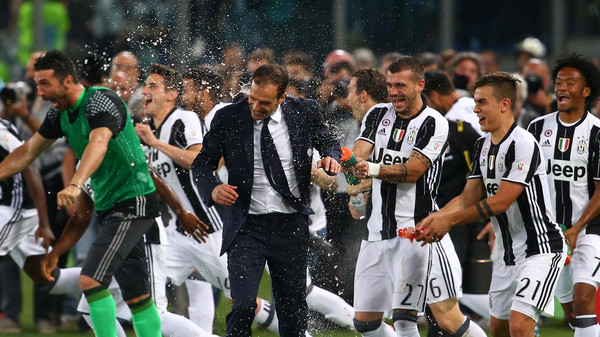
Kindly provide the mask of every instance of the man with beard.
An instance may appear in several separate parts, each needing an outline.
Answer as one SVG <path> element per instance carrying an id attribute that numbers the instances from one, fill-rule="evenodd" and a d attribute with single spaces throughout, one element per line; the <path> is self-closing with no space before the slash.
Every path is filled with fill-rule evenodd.
<path id="1" fill-rule="evenodd" d="M 88 254 L 79 279 L 79 285 L 90 304 L 90 312 L 98 336 L 116 336 L 116 322 L 115 303 L 107 288 L 114 275 L 133 314 L 133 325 L 140 336 L 160 336 L 160 320 L 155 306 L 149 293 L 149 281 L 142 235 L 155 224 L 156 210 L 156 195 L 140 144 L 123 101 L 111 91 L 101 88 L 85 88 L 79 83 L 73 62 L 65 53 L 55 50 L 42 55 L 35 65 L 35 79 L 38 86 L 38 94 L 53 104 L 39 130 L 25 143 L 16 149 L 0 163 L 0 181 L 5 179 L 23 170 L 57 139 L 65 136 L 81 162 L 69 185 L 58 193 L 57 202 L 59 209 L 73 204 L 82 192 L 82 185 L 90 176 L 96 197 L 96 205 L 99 213 L 100 231 Z"/>

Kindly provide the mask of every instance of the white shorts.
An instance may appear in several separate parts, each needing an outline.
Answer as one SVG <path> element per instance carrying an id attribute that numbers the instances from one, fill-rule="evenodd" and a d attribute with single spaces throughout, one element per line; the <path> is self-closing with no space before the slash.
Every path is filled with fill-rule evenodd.
<path id="1" fill-rule="evenodd" d="M 573 301 L 573 295 L 574 287 L 573 276 L 572 259 L 570 265 L 564 266 L 559 278 L 555 294 L 560 303 L 568 303 Z"/>
<path id="2" fill-rule="evenodd" d="M 379 241 L 362 241 L 356 265 L 354 299 L 354 307 L 356 312 L 388 312 L 392 309 L 407 309 L 420 311 L 424 310 L 426 294 L 426 285 L 431 263 L 430 259 L 431 245 L 421 247 L 421 243 L 398 237 L 397 238 Z"/>
<path id="3" fill-rule="evenodd" d="M 44 255 L 46 252 L 40 242 L 36 243 L 35 234 L 39 224 L 39 221 L 36 210 L 24 210 L 19 214 L 14 214 L 13 208 L 4 207 L 0 207 L 0 256 L 5 256 L 10 253 L 11 256 L 20 268 L 23 268 L 25 261 L 28 256 L 40 255 Z"/>
<path id="4" fill-rule="evenodd" d="M 583 229 L 578 235 L 576 247 L 573 253 L 571 261 L 573 272 L 573 285 L 576 283 L 583 283 L 591 285 L 597 288 L 600 281 L 600 235 L 592 234 L 586 234 Z"/>
<path id="5" fill-rule="evenodd" d="M 553 298 L 558 278 L 563 267 L 566 254 L 562 253 L 553 253 L 535 255 L 527 258 L 520 264 L 513 266 L 508 266 L 501 262 L 494 263 L 494 268 L 489 292 L 490 298 L 490 315 L 502 320 L 508 320 L 510 310 L 519 311 L 537 321 L 542 314 L 546 316 L 553 316 L 554 310 L 554 303 Z"/>
<path id="6" fill-rule="evenodd" d="M 170 226 L 166 228 L 169 243 L 167 250 L 167 267 L 166 274 L 175 284 L 181 285 L 195 269 L 204 277 L 205 281 L 222 290 L 225 297 L 231 298 L 229 285 L 226 254 L 219 256 L 222 238 L 222 231 L 218 231 L 210 234 L 205 243 L 200 244 L 190 237 L 183 235 Z"/>
<path id="7" fill-rule="evenodd" d="M 441 241 L 432 244 L 432 265 L 429 280 L 427 295 L 427 304 L 434 304 L 452 298 L 462 298 L 462 269 L 451 239 L 449 235 L 445 235 Z"/>

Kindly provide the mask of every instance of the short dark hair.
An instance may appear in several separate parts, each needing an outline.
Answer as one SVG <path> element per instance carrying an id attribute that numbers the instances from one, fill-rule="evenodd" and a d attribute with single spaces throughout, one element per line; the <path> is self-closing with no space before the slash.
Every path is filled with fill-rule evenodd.
<path id="1" fill-rule="evenodd" d="M 279 65 L 273 64 L 265 64 L 256 69 L 251 80 L 258 85 L 270 84 L 274 84 L 278 87 L 277 94 L 277 98 L 280 98 L 285 92 L 289 80 L 288 75 L 285 69 Z"/>
<path id="2" fill-rule="evenodd" d="M 572 55 L 560 59 L 556 61 L 556 65 L 552 71 L 552 79 L 555 83 L 558 72 L 563 68 L 568 67 L 576 69 L 582 74 L 585 80 L 585 86 L 590 87 L 590 94 L 586 99 L 586 105 L 590 104 L 598 97 L 600 88 L 600 72 L 596 66 L 582 55 L 573 53 Z"/>
<path id="3" fill-rule="evenodd" d="M 416 82 L 419 80 L 424 79 L 424 68 L 421 62 L 417 59 L 411 56 L 402 56 L 391 63 L 388 69 L 388 71 L 392 73 L 396 73 L 409 70 L 413 72 L 413 78 Z"/>
<path id="4" fill-rule="evenodd" d="M 425 72 L 425 87 L 423 93 L 428 96 L 434 91 L 442 95 L 447 95 L 452 94 L 455 90 L 453 85 L 444 71 L 438 70 L 430 70 Z"/>
<path id="5" fill-rule="evenodd" d="M 224 81 L 222 77 L 218 74 L 207 67 L 195 67 L 187 70 L 184 74 L 183 79 L 190 79 L 194 82 L 194 87 L 198 90 L 208 89 L 210 94 L 211 98 L 217 101 L 221 99 L 222 95 L 222 89 L 224 86 Z"/>
<path id="6" fill-rule="evenodd" d="M 275 55 L 272 49 L 266 48 L 259 48 L 250 53 L 247 58 L 247 61 L 253 61 L 268 60 L 269 64 L 275 62 Z"/>
<path id="7" fill-rule="evenodd" d="M 182 91 L 182 80 L 180 76 L 176 70 L 172 68 L 165 65 L 159 64 L 152 64 L 150 70 L 149 74 L 155 74 L 159 75 L 163 77 L 163 82 L 167 90 L 175 90 L 181 93 Z"/>
<path id="8" fill-rule="evenodd" d="M 48 52 L 47 52 L 40 57 L 34 65 L 34 69 L 37 71 L 44 70 L 54 70 L 54 77 L 62 82 L 68 74 L 72 77 L 75 84 L 79 83 L 77 72 L 74 62 L 70 59 L 68 55 L 62 51 L 58 50 L 53 50 Z"/>
<path id="9" fill-rule="evenodd" d="M 354 72 L 352 76 L 354 78 L 356 78 L 356 94 L 360 93 L 365 90 L 371 97 L 375 102 L 379 103 L 388 102 L 388 97 L 386 80 L 385 76 L 378 71 L 374 69 L 370 68 L 363 68 Z"/>
<path id="10" fill-rule="evenodd" d="M 313 58 L 308 54 L 304 52 L 300 51 L 294 51 L 288 53 L 284 56 L 283 61 L 285 65 L 297 65 L 303 68 L 310 73 L 314 73 L 315 64 Z"/>
<path id="11" fill-rule="evenodd" d="M 458 64 L 465 60 L 469 60 L 475 63 L 477 67 L 478 71 L 478 76 L 480 79 L 483 74 L 483 68 L 479 54 L 472 52 L 459 52 L 454 55 L 450 61 L 448 69 L 448 73 L 452 76 L 454 72 L 454 70 Z"/>
<path id="12" fill-rule="evenodd" d="M 495 72 L 484 76 L 479 80 L 475 84 L 475 89 L 485 86 L 490 86 L 493 88 L 492 93 L 495 98 L 499 101 L 507 97 L 511 102 L 511 109 L 513 108 L 517 98 L 517 83 L 520 81 L 507 72 Z"/>

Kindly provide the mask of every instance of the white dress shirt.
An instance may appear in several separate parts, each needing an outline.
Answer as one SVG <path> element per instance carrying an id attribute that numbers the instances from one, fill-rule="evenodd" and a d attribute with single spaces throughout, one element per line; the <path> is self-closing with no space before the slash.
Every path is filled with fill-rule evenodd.
<path id="1" fill-rule="evenodd" d="M 264 120 L 254 121 L 253 127 L 254 151 L 254 163 L 253 182 L 249 212 L 256 215 L 274 213 L 294 213 L 297 211 L 293 207 L 286 203 L 279 193 L 272 187 L 265 173 L 262 156 L 261 147 L 261 134 Z M 284 171 L 290 190 L 294 196 L 299 197 L 300 193 L 298 183 L 294 169 L 292 152 L 290 138 L 287 125 L 282 114 L 280 105 L 271 117 L 268 127 L 272 137 Z"/>

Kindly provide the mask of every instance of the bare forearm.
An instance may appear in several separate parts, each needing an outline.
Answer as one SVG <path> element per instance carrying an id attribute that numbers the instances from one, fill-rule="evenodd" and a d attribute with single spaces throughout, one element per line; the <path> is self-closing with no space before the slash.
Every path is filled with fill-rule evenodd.
<path id="1" fill-rule="evenodd" d="M 176 163 L 184 168 L 189 169 L 191 166 L 199 151 L 197 152 L 179 148 L 162 142 L 157 142 L 151 146 L 164 153 Z"/>
<path id="2" fill-rule="evenodd" d="M 507 210 L 506 203 L 497 196 L 493 196 L 482 200 L 460 210 L 452 212 L 447 212 L 450 222 L 453 226 L 458 225 L 462 225 L 474 222 L 480 220 L 490 218 Z"/>
<path id="3" fill-rule="evenodd" d="M 61 236 L 53 246 L 53 251 L 57 256 L 61 256 L 72 248 L 76 244 L 87 229 L 91 221 L 93 214 L 94 207 L 93 202 L 87 194 L 82 193 L 78 200 L 77 208 L 74 215 L 70 217 Z"/>
<path id="4" fill-rule="evenodd" d="M 323 189 L 333 191 L 337 190 L 338 187 L 337 178 L 336 176 L 330 176 L 322 170 L 311 167 L 311 181 L 315 183 Z"/>
<path id="5" fill-rule="evenodd" d="M 0 181 L 4 180 L 26 169 L 37 157 L 37 155 L 32 155 L 28 150 L 28 146 L 25 144 L 23 144 L 8 155 L 0 164 Z"/>
<path id="6" fill-rule="evenodd" d="M 101 164 L 107 151 L 108 144 L 112 133 L 108 128 L 100 128 L 98 129 L 94 129 L 90 135 L 90 141 L 84 150 L 79 168 L 74 174 L 70 182 L 79 186 L 82 186 L 87 179 L 96 171 Z"/>

